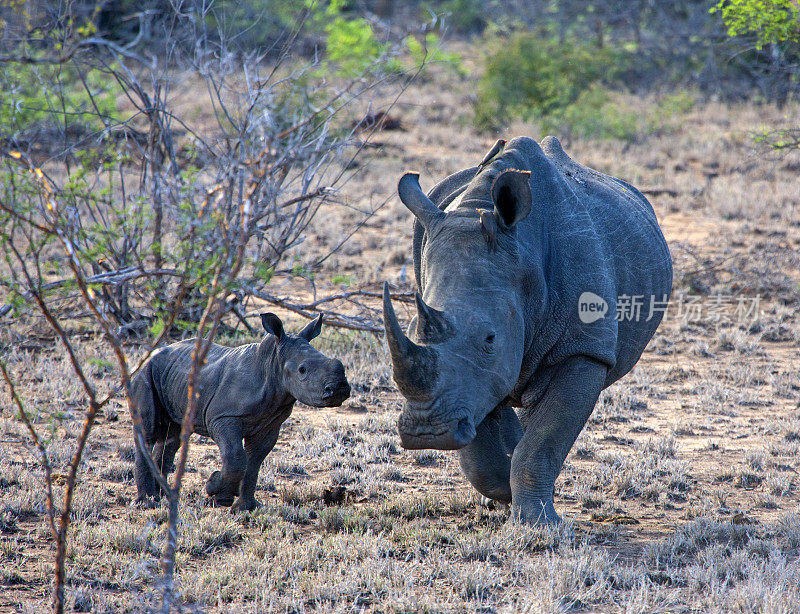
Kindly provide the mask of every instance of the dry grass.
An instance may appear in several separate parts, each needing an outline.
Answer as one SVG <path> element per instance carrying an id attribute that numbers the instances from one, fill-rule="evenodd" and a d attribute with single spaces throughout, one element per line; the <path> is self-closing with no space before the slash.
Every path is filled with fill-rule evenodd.
<path id="1" fill-rule="evenodd" d="M 761 295 L 760 312 L 747 323 L 666 321 L 633 373 L 605 392 L 556 484 L 556 505 L 567 520 L 550 531 L 507 525 L 508 510 L 483 507 L 462 476 L 454 453 L 402 451 L 394 427 L 401 400 L 392 385 L 382 341 L 368 335 L 326 331 L 317 345 L 344 360 L 355 393 L 343 409 L 321 410 L 298 406 L 260 474 L 257 497 L 266 505 L 253 514 L 237 516 L 205 505 L 204 482 L 220 461 L 217 449 L 208 438 L 194 438 L 183 501 L 177 580 L 186 602 L 210 611 L 551 611 L 800 611 L 800 485 L 799 358 L 800 209 L 797 205 L 798 156 L 774 160 L 754 152 L 747 133 L 765 124 L 780 125 L 781 115 L 768 107 L 699 105 L 669 131 L 630 143 L 574 141 L 565 144 L 574 158 L 645 188 L 671 188 L 679 193 L 652 198 L 674 255 L 677 292 Z M 151 603 L 167 512 L 131 510 L 133 450 L 125 407 L 120 403 L 99 420 L 85 456 L 69 555 L 68 597 L 78 610 L 115 611 L 145 608 Z M 451 171 L 477 163 L 496 137 L 537 133 L 535 126 L 515 125 L 503 135 L 477 135 L 467 125 L 472 82 L 442 74 L 443 83 L 425 82 L 409 94 L 399 110 L 408 132 L 380 136 L 385 147 L 370 152 L 346 191 L 354 206 L 374 205 L 391 195 L 400 170 L 420 169 L 424 188 Z M 42 474 L 4 390 L 0 399 L 0 610 L 41 611 L 48 597 L 52 552 L 45 522 Z M 48 449 L 58 474 L 65 470 L 77 431 L 82 395 L 61 354 L 32 329 L 4 332 L 3 343 L 15 342 L 7 358 L 42 432 L 49 432 Z M 411 283 L 410 214 L 394 199 L 317 275 L 317 289 L 325 292 L 333 275 L 351 274 L 357 284 L 374 284 L 387 278 L 405 288 Z M 320 217 L 296 255 L 302 259 L 324 252 L 359 214 L 343 211 Z M 77 343 L 82 356 L 111 361 L 97 342 L 88 337 Z M 338 484 L 347 489 L 341 505 L 325 506 L 323 490 Z M 310 289 L 298 281 L 276 281 L 276 292 L 307 293 Z M 92 373 L 98 387 L 111 385 L 107 368 Z M 643 109 L 652 102 L 631 100 Z"/>

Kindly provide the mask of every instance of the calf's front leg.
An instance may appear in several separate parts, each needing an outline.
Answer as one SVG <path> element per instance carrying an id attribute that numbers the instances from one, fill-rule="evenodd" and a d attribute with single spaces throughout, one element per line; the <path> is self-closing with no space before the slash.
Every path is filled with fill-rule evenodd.
<path id="1" fill-rule="evenodd" d="M 135 481 L 137 489 L 137 497 L 134 502 L 135 507 L 155 507 L 159 491 L 156 480 L 151 471 L 145 455 L 149 454 L 158 439 L 158 406 L 155 400 L 155 395 L 149 375 L 151 367 L 149 363 L 143 372 L 133 378 L 131 383 L 130 400 L 137 410 L 141 418 L 141 425 L 145 443 L 145 450 L 141 450 L 135 442 Z"/>
<path id="2" fill-rule="evenodd" d="M 273 448 L 278 438 L 279 427 L 245 439 L 245 450 L 247 457 L 247 466 L 240 486 L 239 498 L 233 506 L 232 511 L 251 511 L 259 505 L 254 496 L 260 467 L 268 454 Z"/>
<path id="3" fill-rule="evenodd" d="M 207 482 L 206 489 L 207 494 L 212 497 L 219 506 L 231 506 L 239 492 L 240 485 L 247 466 L 247 458 L 243 445 L 242 425 L 240 419 L 231 418 L 224 420 L 218 420 L 209 429 L 210 434 L 219 447 L 222 460 L 222 470 L 213 472 Z"/>
<path id="4" fill-rule="evenodd" d="M 522 408 L 521 421 L 525 431 L 512 456 L 510 482 L 512 494 L 512 518 L 525 523 L 536 524 L 553 524 L 561 521 L 553 505 L 554 484 L 569 451 L 589 417 L 603 388 L 608 368 L 601 363 L 584 356 L 575 356 L 554 367 L 550 381 L 543 396 L 532 406 Z"/>

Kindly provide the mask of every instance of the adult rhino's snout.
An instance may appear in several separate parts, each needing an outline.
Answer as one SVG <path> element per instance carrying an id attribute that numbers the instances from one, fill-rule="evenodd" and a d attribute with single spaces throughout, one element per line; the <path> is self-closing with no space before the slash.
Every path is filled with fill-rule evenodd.
<path id="1" fill-rule="evenodd" d="M 398 428 L 402 446 L 407 449 L 430 449 L 453 450 L 462 448 L 471 442 L 476 436 L 476 431 L 473 421 L 465 412 L 461 412 L 454 419 L 442 421 L 437 420 L 436 411 L 429 409 L 422 415 L 408 406 L 398 419 Z"/>
<path id="2" fill-rule="evenodd" d="M 393 376 L 399 390 L 411 402 L 423 402 L 430 401 L 433 397 L 436 381 L 438 376 L 437 357 L 435 350 L 429 347 L 416 344 L 409 339 L 402 330 L 392 305 L 387 282 L 385 283 L 383 294 L 383 315 L 387 342 L 392 360 Z"/>
<path id="3" fill-rule="evenodd" d="M 387 284 L 384 284 L 383 311 L 387 342 L 391 356 L 394 380 L 407 402 L 398 420 L 398 429 L 403 447 L 407 449 L 459 449 L 470 443 L 476 437 L 476 429 L 472 418 L 466 407 L 454 408 L 446 405 L 441 397 L 437 398 L 437 382 L 439 375 L 437 351 L 432 346 L 415 344 L 403 332 L 392 305 Z M 452 333 L 450 326 L 442 313 L 426 305 L 418 293 L 416 297 L 417 315 L 417 330 L 424 338 L 441 340 Z"/>

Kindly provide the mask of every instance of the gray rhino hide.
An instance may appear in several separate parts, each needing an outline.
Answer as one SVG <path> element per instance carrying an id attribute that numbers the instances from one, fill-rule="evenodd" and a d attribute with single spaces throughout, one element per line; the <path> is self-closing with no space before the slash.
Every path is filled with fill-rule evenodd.
<path id="1" fill-rule="evenodd" d="M 432 202 L 449 216 L 480 219 L 491 257 L 495 231 L 485 220 L 493 207 L 492 184 L 504 170 L 530 171 L 531 212 L 515 225 L 521 283 L 506 290 L 524 310 L 524 325 L 516 333 L 522 337 L 522 359 L 516 381 L 496 407 L 467 418 L 476 422 L 474 439 L 460 449 L 461 465 L 473 485 L 486 496 L 513 503 L 514 517 L 529 522 L 554 522 L 559 520 L 552 503 L 553 484 L 567 454 L 590 414 L 601 390 L 631 371 L 661 320 L 662 312 L 649 313 L 651 297 L 660 302 L 668 299 L 672 284 L 671 257 L 650 203 L 635 187 L 581 165 L 569 158 L 554 137 L 547 137 L 540 146 L 530 138 L 517 138 L 504 145 L 499 142 L 481 165 L 455 173 L 435 186 L 428 195 Z M 485 293 L 480 286 L 442 289 L 442 272 L 436 270 L 439 288 L 428 287 L 432 273 L 427 233 L 418 216 L 414 225 L 413 253 L 415 276 L 421 296 L 417 307 L 438 313 L 453 292 L 463 292 L 462 300 L 473 300 L 478 311 Z M 414 435 L 414 428 L 436 423 L 427 407 L 411 398 L 399 420 L 401 436 L 406 447 L 458 447 L 463 444 L 426 445 L 425 440 Z M 584 292 L 594 293 L 608 304 L 606 316 L 588 324 L 579 319 L 578 302 Z M 617 296 L 644 297 L 639 321 L 616 320 Z M 462 245 L 453 244 L 450 265 L 454 278 L 470 280 L 467 269 L 475 264 Z M 427 380 L 435 379 L 447 357 L 440 350 Z M 440 303 L 427 308 L 421 297 Z M 414 338 L 416 318 L 408 332 Z M 520 408 L 518 415 L 508 405 Z M 447 324 L 446 314 L 439 319 Z"/>

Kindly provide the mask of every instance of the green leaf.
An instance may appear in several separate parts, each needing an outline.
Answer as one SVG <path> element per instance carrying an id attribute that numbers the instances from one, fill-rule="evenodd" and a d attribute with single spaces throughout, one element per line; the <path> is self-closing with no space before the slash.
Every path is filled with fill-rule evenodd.
<path id="1" fill-rule="evenodd" d="M 333 284 L 338 285 L 350 286 L 353 282 L 353 275 L 334 275 L 331 280 Z"/>
<path id="2" fill-rule="evenodd" d="M 165 328 L 165 322 L 161 317 L 157 317 L 153 322 L 150 327 L 150 333 L 154 339 L 162 334 Z"/>

